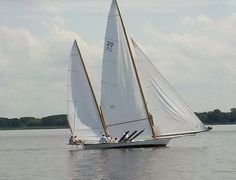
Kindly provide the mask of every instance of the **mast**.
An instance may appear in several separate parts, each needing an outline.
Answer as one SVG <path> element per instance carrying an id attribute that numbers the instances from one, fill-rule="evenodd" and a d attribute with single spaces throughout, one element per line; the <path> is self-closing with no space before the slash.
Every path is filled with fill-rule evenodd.
<path id="1" fill-rule="evenodd" d="M 96 107 L 98 111 L 100 119 L 104 132 L 106 136 L 108 135 L 105 122 L 104 118 L 102 114 L 102 111 L 99 110 L 99 107 L 96 99 L 95 94 L 92 87 L 91 82 L 88 75 L 83 59 L 81 54 L 76 40 L 75 39 L 75 43 L 79 53 L 79 55 L 81 59 L 82 64 L 86 75 L 86 77 L 88 81 L 89 86 L 91 90 L 94 101 L 96 105 Z"/>
<path id="2" fill-rule="evenodd" d="M 101 121 L 106 137 L 108 135 L 107 128 L 104 117 L 103 112 L 101 106 L 100 107 L 100 113 Z"/>
<path id="3" fill-rule="evenodd" d="M 156 139 L 156 135 L 154 130 L 152 117 L 148 110 L 144 95 L 140 81 L 136 67 L 133 56 L 130 45 L 128 39 L 128 38 L 124 24 L 121 15 L 118 4 L 116 0 L 114 0 L 116 4 L 119 16 L 120 16 L 122 26 L 124 30 L 125 37 L 128 47 L 132 62 L 133 68 L 134 66 L 135 76 L 136 76 L 139 88 L 142 98 L 145 109 L 146 114 L 148 118 L 149 124 L 151 129 L 152 135 L 153 138 Z"/>

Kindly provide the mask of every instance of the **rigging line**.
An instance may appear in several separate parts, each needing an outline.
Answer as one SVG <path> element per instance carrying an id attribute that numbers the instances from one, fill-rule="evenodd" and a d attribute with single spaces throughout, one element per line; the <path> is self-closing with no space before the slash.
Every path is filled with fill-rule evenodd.
<path id="1" fill-rule="evenodd" d="M 80 71 L 76 70 L 68 69 L 69 72 L 78 72 Z"/>
<path id="2" fill-rule="evenodd" d="M 65 86 L 72 87 L 78 87 L 80 86 L 72 84 L 68 84 Z"/>
<path id="3" fill-rule="evenodd" d="M 106 59 L 103 59 L 103 61 L 104 61 L 117 64 L 117 62 L 115 61 L 110 60 Z"/>
<path id="4" fill-rule="evenodd" d="M 104 81 L 100 81 L 105 84 L 109 84 L 115 86 L 117 86 L 117 84 L 112 82 Z"/>
<path id="5" fill-rule="evenodd" d="M 195 134 L 203 132 L 211 131 L 207 129 L 206 130 L 196 131 L 182 132 L 183 133 L 179 132 L 181 133 L 175 133 L 171 134 L 170 132 L 170 134 L 166 134 L 160 135 L 157 137 L 162 137 L 175 136 L 182 135 Z"/>
<path id="6" fill-rule="evenodd" d="M 142 119 L 132 120 L 130 121 L 118 123 L 107 125 L 108 127 L 113 126 L 125 124 L 132 123 L 136 122 L 141 121 L 147 120 L 149 118 L 144 118 Z"/>
<path id="7" fill-rule="evenodd" d="M 78 53 L 79 54 L 76 53 L 74 54 L 69 55 L 72 56 L 76 56 L 80 54 Z"/>
<path id="8" fill-rule="evenodd" d="M 101 128 L 99 127 L 90 127 L 92 128 L 87 128 L 79 129 L 79 131 L 87 131 L 92 129 L 95 130 L 101 130 Z"/>

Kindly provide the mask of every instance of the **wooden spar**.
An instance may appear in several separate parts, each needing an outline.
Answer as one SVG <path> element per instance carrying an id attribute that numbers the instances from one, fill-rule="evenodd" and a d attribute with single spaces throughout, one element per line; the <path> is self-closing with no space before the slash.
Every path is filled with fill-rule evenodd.
<path id="1" fill-rule="evenodd" d="M 145 129 L 142 130 L 129 140 L 131 141 L 134 140 L 134 139 L 140 135 L 140 134 L 144 132 Z"/>
<path id="2" fill-rule="evenodd" d="M 122 27 L 123 27 L 125 36 L 129 51 L 134 69 L 138 84 L 139 88 L 142 98 L 145 109 L 146 114 L 148 118 L 150 127 L 152 134 L 152 136 L 155 140 L 156 138 L 156 136 L 153 125 L 153 120 L 152 120 L 149 112 L 147 106 L 144 95 L 140 81 L 136 67 L 133 56 L 130 45 L 128 39 L 126 31 L 121 15 L 119 8 L 119 7 L 116 0 L 114 0 L 116 4 L 119 16 L 120 16 Z"/>
<path id="3" fill-rule="evenodd" d="M 88 79 L 89 86 L 91 90 L 93 98 L 97 108 L 99 115 L 100 119 L 105 135 L 106 135 L 108 134 L 106 128 L 105 122 L 103 116 L 100 111 L 99 108 L 95 95 L 95 94 L 92 87 L 91 82 L 88 75 L 83 59 L 79 49 L 79 47 L 76 40 L 75 39 L 75 43 L 79 53 L 79 55 L 81 59 L 82 64 L 86 75 L 87 81 Z"/>
<path id="4" fill-rule="evenodd" d="M 126 136 L 129 132 L 130 131 L 126 131 L 123 135 L 118 142 L 119 142 L 119 143 L 123 141 Z"/>
<path id="5" fill-rule="evenodd" d="M 106 136 L 108 136 L 107 128 L 103 114 L 103 112 L 101 107 L 100 105 L 100 109 L 101 121 L 102 125 Z"/>
<path id="6" fill-rule="evenodd" d="M 128 136 L 128 138 L 124 141 L 129 141 L 137 132 L 137 130 L 135 130 L 132 134 Z"/>

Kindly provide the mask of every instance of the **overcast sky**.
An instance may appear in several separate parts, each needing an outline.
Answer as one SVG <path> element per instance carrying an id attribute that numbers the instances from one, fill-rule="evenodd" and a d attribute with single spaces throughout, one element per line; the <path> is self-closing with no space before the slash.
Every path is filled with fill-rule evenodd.
<path id="1" fill-rule="evenodd" d="M 66 86 L 68 58 L 74 38 L 77 39 L 98 98 L 100 97 L 101 64 L 103 51 L 103 46 L 107 17 L 111 1 L 106 0 L 0 0 L 0 117 L 9 117 L 32 116 L 40 117 L 50 115 L 66 113 Z M 229 111 L 231 107 L 236 107 L 236 0 L 147 0 L 118 0 L 125 25 L 129 35 L 138 43 L 148 57 L 195 112 L 209 111 L 218 108 L 223 111 Z"/>

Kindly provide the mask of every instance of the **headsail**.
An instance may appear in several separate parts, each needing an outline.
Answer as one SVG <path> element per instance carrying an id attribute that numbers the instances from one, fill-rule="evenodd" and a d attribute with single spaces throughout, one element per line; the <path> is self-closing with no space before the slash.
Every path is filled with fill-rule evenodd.
<path id="1" fill-rule="evenodd" d="M 101 103 L 101 105 L 103 112 L 107 125 L 109 131 L 113 137 L 119 137 L 123 132 L 128 131 L 132 131 L 145 129 L 144 133 L 139 137 L 143 139 L 148 138 L 150 139 L 152 135 L 149 125 L 147 115 L 141 95 L 137 79 L 132 63 L 131 56 L 128 45 L 125 32 L 119 12 L 116 1 L 113 0 L 111 6 L 110 11 L 108 17 L 107 27 L 105 39 L 103 60 L 102 75 Z"/>
<path id="2" fill-rule="evenodd" d="M 180 97 L 156 68 L 149 60 L 135 42 L 132 40 L 133 45 L 136 57 L 135 58 L 136 65 L 139 73 L 147 103 L 149 110 L 153 117 L 154 124 L 158 126 L 156 130 L 158 136 L 164 135 L 192 133 L 204 131 L 207 129 L 202 122 L 198 118 L 184 101 Z"/>
<path id="3" fill-rule="evenodd" d="M 100 116 L 98 108 L 95 97 L 91 88 L 91 84 L 90 84 L 84 64 L 76 41 L 75 40 L 71 51 L 68 72 L 67 95 L 68 121 L 73 135 L 77 136 L 81 139 L 88 140 L 98 140 L 100 136 L 104 133 L 103 129 L 101 125 Z"/>

